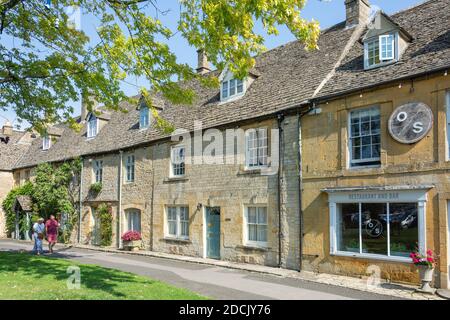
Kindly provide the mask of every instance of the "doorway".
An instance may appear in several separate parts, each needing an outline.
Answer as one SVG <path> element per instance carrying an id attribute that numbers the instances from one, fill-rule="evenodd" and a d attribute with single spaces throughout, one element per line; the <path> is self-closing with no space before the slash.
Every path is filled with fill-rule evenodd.
<path id="1" fill-rule="evenodd" d="M 214 259 L 220 259 L 220 245 L 221 247 L 220 240 L 220 207 L 205 207 L 205 218 L 206 230 L 205 228 L 206 236 L 206 257 Z"/>

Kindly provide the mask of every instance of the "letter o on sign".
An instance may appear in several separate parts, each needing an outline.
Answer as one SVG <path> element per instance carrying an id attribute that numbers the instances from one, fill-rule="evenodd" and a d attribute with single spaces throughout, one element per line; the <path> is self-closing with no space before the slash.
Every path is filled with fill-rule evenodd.
<path id="1" fill-rule="evenodd" d="M 413 102 L 400 106 L 394 111 L 390 117 L 388 125 L 391 136 L 398 142 L 406 144 L 412 144 L 419 141 L 425 137 L 433 126 L 433 113 L 429 106 L 420 102 Z"/>

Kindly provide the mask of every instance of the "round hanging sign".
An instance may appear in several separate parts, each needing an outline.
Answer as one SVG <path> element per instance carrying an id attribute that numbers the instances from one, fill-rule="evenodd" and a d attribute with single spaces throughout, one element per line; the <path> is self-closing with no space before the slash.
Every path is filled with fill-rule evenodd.
<path id="1" fill-rule="evenodd" d="M 391 136 L 400 143 L 408 144 L 412 144 L 419 141 L 425 137 L 432 127 L 433 123 L 433 113 L 429 106 L 420 102 L 413 102 L 400 106 L 394 111 L 390 117 L 388 125 Z"/>

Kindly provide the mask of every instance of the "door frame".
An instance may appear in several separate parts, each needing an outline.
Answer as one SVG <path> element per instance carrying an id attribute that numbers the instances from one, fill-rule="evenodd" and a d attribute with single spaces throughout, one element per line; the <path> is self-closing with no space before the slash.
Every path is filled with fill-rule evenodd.
<path id="1" fill-rule="evenodd" d="M 220 208 L 220 218 L 222 213 L 221 211 L 221 207 L 219 206 L 203 206 L 203 258 L 207 258 L 207 251 L 208 247 L 207 240 L 207 209 L 216 207 Z M 220 256 L 221 250 L 221 230 L 222 224 L 220 220 L 219 237 L 219 254 L 220 258 L 218 259 L 221 259 L 221 254 Z"/>

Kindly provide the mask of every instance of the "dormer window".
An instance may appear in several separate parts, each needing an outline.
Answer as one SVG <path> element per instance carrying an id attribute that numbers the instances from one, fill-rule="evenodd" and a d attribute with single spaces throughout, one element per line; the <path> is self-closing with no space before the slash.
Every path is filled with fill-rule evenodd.
<path id="1" fill-rule="evenodd" d="M 236 97 L 242 96 L 243 95 L 245 90 L 244 81 L 237 79 L 232 79 L 222 81 L 221 96 L 221 101 L 226 101 Z"/>
<path id="2" fill-rule="evenodd" d="M 372 23 L 373 27 L 369 27 L 368 30 L 361 40 L 364 45 L 364 69 L 368 70 L 379 67 L 385 66 L 396 62 L 400 60 L 402 55 L 408 46 L 408 45 L 413 39 L 409 33 L 387 15 L 379 11 L 374 17 Z"/>
<path id="3" fill-rule="evenodd" d="M 51 139 L 48 135 L 44 135 L 46 136 L 43 136 L 43 140 L 41 141 L 43 141 L 42 148 L 43 150 L 47 150 L 50 149 L 51 145 Z"/>
<path id="4" fill-rule="evenodd" d="M 139 125 L 140 129 L 145 129 L 149 127 L 149 108 L 144 106 L 139 109 L 140 116 Z"/>
<path id="5" fill-rule="evenodd" d="M 98 132 L 98 118 L 94 115 L 92 113 L 88 119 L 88 125 L 87 136 L 88 138 L 92 138 L 96 136 Z"/>
<path id="6" fill-rule="evenodd" d="M 368 69 L 383 65 L 388 63 L 397 61 L 398 52 L 396 39 L 396 35 L 392 34 L 386 35 L 381 35 L 377 37 L 370 39 L 365 42 L 365 69 Z"/>

